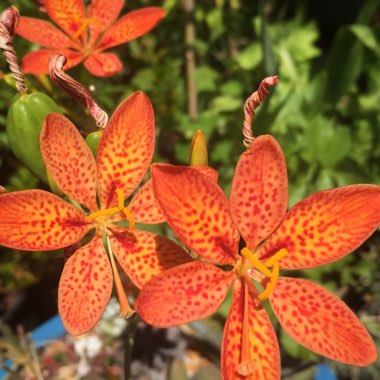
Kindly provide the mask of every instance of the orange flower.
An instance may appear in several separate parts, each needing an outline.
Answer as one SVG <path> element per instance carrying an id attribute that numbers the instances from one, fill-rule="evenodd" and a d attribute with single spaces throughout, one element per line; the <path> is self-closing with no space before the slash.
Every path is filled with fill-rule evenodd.
<path id="1" fill-rule="evenodd" d="M 322 287 L 307 280 L 296 278 L 279 277 L 280 268 L 287 269 L 311 268 L 338 260 L 355 249 L 374 232 L 380 222 L 380 187 L 372 185 L 355 185 L 322 191 L 314 194 L 297 204 L 287 214 L 287 177 L 285 160 L 281 148 L 272 136 L 266 135 L 256 138 L 238 162 L 233 181 L 229 202 L 217 184 L 191 168 L 159 164 L 153 165 L 151 171 L 156 198 L 171 227 L 180 239 L 191 249 L 208 261 L 221 265 L 230 265 L 234 268 L 227 272 L 209 263 L 198 261 L 178 266 L 160 274 L 145 285 L 141 291 L 136 304 L 136 309 L 145 321 L 156 326 L 172 326 L 209 316 L 215 312 L 224 299 L 229 286 L 233 283 L 233 302 L 225 327 L 222 348 L 222 371 L 224 379 L 280 379 L 280 358 L 278 344 L 274 330 L 261 302 L 268 298 L 272 307 L 282 326 L 296 341 L 313 351 L 340 362 L 362 366 L 372 364 L 377 358 L 376 348 L 366 329 L 342 301 Z"/>
<path id="2" fill-rule="evenodd" d="M 48 171 L 60 189 L 70 198 L 83 205 L 89 212 L 80 209 L 52 194 L 41 190 L 27 190 L 0 195 L 0 244 L 11 248 L 34 251 L 56 249 L 72 245 L 80 241 L 91 230 L 96 230 L 89 242 L 70 256 L 65 265 L 60 281 L 58 293 L 58 308 L 64 324 L 70 334 L 80 335 L 90 330 L 100 318 L 109 300 L 112 289 L 112 277 L 114 279 L 120 303 L 121 315 L 128 316 L 133 312 L 129 304 L 121 283 L 114 256 L 135 285 L 140 288 L 147 281 L 164 269 L 189 261 L 189 255 L 169 239 L 149 232 L 135 229 L 135 222 L 146 223 L 163 220 L 160 210 L 155 205 L 152 191 L 143 186 L 126 208 L 123 201 L 135 190 L 149 167 L 153 154 L 155 137 L 154 128 L 154 113 L 149 99 L 140 91 L 129 97 L 116 109 L 102 135 L 96 160 L 76 128 L 69 120 L 58 114 L 49 114 L 45 120 L 41 133 L 41 150 Z M 129 220 L 129 229 L 112 223 L 121 220 Z M 100 211 L 97 202 L 97 193 L 100 205 Z"/>
<path id="3" fill-rule="evenodd" d="M 40 74 L 48 74 L 49 57 L 56 53 L 64 54 L 68 60 L 66 70 L 84 61 L 85 68 L 95 76 L 103 77 L 112 76 L 122 69 L 122 64 L 115 54 L 102 52 L 105 50 L 130 41 L 150 31 L 165 15 L 165 11 L 157 7 L 149 7 L 130 12 L 115 22 L 124 4 L 124 0 L 93 0 L 86 9 L 82 0 L 45 0 L 44 4 L 47 14 L 62 30 L 61 31 L 47 21 L 29 17 L 20 17 L 17 33 L 24 38 L 48 49 L 42 49 L 29 53 L 23 57 L 23 73 Z"/>

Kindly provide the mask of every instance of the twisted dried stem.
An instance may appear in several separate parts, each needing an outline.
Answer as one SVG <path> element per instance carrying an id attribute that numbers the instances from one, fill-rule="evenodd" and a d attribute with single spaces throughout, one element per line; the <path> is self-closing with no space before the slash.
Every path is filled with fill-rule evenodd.
<path id="1" fill-rule="evenodd" d="M 27 88 L 25 82 L 24 76 L 18 63 L 16 54 L 13 45 L 13 39 L 18 22 L 19 18 L 19 13 L 16 7 L 12 6 L 4 10 L 0 15 L 0 47 L 7 62 L 14 78 L 16 82 L 16 87 L 20 94 L 26 94 Z"/>
<path id="2" fill-rule="evenodd" d="M 65 72 L 63 68 L 67 61 L 65 56 L 61 54 L 55 54 L 50 57 L 49 68 L 50 78 L 71 96 L 81 102 L 88 110 L 91 115 L 94 119 L 98 128 L 105 128 L 108 121 L 108 116 L 105 111 L 100 108 L 93 98 L 89 91 L 80 83 L 76 81 Z"/>
<path id="3" fill-rule="evenodd" d="M 254 112 L 255 110 L 265 98 L 269 93 L 269 87 L 278 84 L 278 76 L 271 76 L 263 79 L 259 86 L 258 90 L 253 93 L 246 101 L 244 107 L 244 111 L 243 134 L 244 138 L 243 142 L 246 147 L 250 146 L 254 139 L 252 129 L 252 121 L 255 113 Z"/>

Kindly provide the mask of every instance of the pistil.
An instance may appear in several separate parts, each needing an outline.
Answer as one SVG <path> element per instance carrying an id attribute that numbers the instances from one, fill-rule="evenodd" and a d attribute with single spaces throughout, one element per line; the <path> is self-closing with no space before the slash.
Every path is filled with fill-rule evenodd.
<path id="1" fill-rule="evenodd" d="M 246 247 L 241 250 L 242 255 L 252 264 L 252 269 L 256 269 L 264 275 L 269 278 L 269 280 L 265 287 L 264 291 L 258 296 L 259 300 L 262 301 L 267 299 L 273 291 L 275 287 L 279 274 L 280 267 L 279 262 L 282 258 L 288 254 L 288 252 L 285 248 L 281 249 L 272 256 L 264 263 L 263 263 Z M 273 266 L 272 270 L 268 269 Z"/>
<path id="2" fill-rule="evenodd" d="M 135 312 L 130 305 L 122 284 L 116 265 L 115 261 L 114 256 L 108 235 L 107 237 L 107 242 L 110 260 L 114 278 L 116 289 L 118 296 L 120 307 L 120 316 L 124 318 L 129 318 Z"/>

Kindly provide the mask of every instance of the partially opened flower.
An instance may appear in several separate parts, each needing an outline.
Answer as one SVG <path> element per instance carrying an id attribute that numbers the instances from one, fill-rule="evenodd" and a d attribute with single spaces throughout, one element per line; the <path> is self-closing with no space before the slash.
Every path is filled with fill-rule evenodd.
<path id="1" fill-rule="evenodd" d="M 160 274 L 144 285 L 135 307 L 147 323 L 163 327 L 181 324 L 208 316 L 215 312 L 224 299 L 229 286 L 233 283 L 233 302 L 225 327 L 222 348 L 222 371 L 224 379 L 280 379 L 280 358 L 276 335 L 261 302 L 268 299 L 283 328 L 298 342 L 313 351 L 334 360 L 354 365 L 364 366 L 373 363 L 377 356 L 375 345 L 363 325 L 342 301 L 321 286 L 304 279 L 279 277 L 280 269 L 297 269 L 310 268 L 336 261 L 354 250 L 371 235 L 380 223 L 380 187 L 372 185 L 355 185 L 322 191 L 309 196 L 287 212 L 287 178 L 285 160 L 281 148 L 271 135 L 256 137 L 239 161 L 234 176 L 229 202 L 217 184 L 191 168 L 160 164 L 154 164 L 151 170 L 156 198 L 171 227 L 180 239 L 191 249 L 209 262 L 199 261 L 184 264 Z M 233 266 L 231 271 L 225 271 L 210 263 Z M 239 240 L 245 241 L 239 254 Z"/>
<path id="2" fill-rule="evenodd" d="M 158 208 L 148 206 L 149 212 L 144 209 L 144 201 L 153 203 L 151 191 L 138 192 L 127 209 L 124 205 L 124 199 L 130 196 L 142 179 L 151 162 L 155 141 L 153 109 L 147 97 L 140 91 L 129 97 L 116 109 L 102 135 L 96 160 L 76 128 L 68 119 L 58 114 L 49 114 L 45 120 L 41 133 L 41 150 L 48 171 L 57 185 L 68 197 L 84 206 L 88 212 L 73 205 L 50 193 L 39 190 L 26 190 L 0 195 L 0 244 L 12 248 L 24 250 L 51 250 L 69 246 L 79 242 L 91 230 L 96 230 L 89 242 L 72 254 L 65 264 L 58 289 L 58 308 L 64 324 L 71 335 L 80 335 L 91 329 L 101 317 L 111 295 L 113 277 L 119 298 L 121 315 L 128 316 L 133 312 L 123 289 L 115 261 L 114 256 L 132 281 L 139 288 L 153 276 L 170 267 L 191 260 L 186 252 L 167 238 L 145 231 L 135 229 L 135 221 L 143 223 L 153 219 L 163 220 Z M 118 226 L 112 222 L 127 220 L 130 228 Z"/>
<path id="3" fill-rule="evenodd" d="M 93 0 L 89 6 L 85 7 L 83 0 L 45 0 L 44 5 L 48 16 L 63 30 L 60 30 L 48 21 L 29 17 L 21 17 L 17 31 L 20 36 L 45 48 L 26 54 L 23 59 L 23 72 L 34 74 L 48 74 L 49 56 L 55 53 L 64 54 L 68 60 L 66 69 L 77 65 L 83 61 L 85 66 L 93 75 L 102 77 L 114 75 L 122 69 L 122 64 L 115 54 L 104 51 L 115 46 L 131 41 L 150 31 L 165 15 L 163 9 L 156 7 L 149 7 L 129 12 L 117 21 L 118 16 L 124 4 L 124 0 Z"/>

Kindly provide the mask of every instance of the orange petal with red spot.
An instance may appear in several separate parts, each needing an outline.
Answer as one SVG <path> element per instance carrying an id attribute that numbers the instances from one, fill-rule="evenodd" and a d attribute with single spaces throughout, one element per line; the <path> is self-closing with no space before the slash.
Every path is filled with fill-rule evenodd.
<path id="1" fill-rule="evenodd" d="M 124 4 L 124 0 L 114 0 L 111 2 L 108 0 L 93 0 L 88 7 L 88 14 L 90 19 L 95 21 L 90 24 L 90 45 L 94 44 L 101 33 L 112 25 L 117 18 Z"/>
<path id="2" fill-rule="evenodd" d="M 65 66 L 65 71 L 79 64 L 83 59 L 83 54 L 67 49 L 55 50 L 49 50 L 41 49 L 29 53 L 25 55 L 22 59 L 22 71 L 26 74 L 49 74 L 49 62 L 51 55 L 56 54 L 63 54 L 67 59 Z"/>
<path id="3" fill-rule="evenodd" d="M 322 287 L 308 280 L 291 278 L 279 278 L 272 294 L 269 299 L 273 309 L 285 331 L 295 340 L 310 350 L 334 360 L 351 365 L 367 366 L 377 361 L 377 353 L 375 345 L 366 329 L 352 311 L 337 297 Z"/>
<path id="4" fill-rule="evenodd" d="M 131 201 L 128 207 L 134 218 L 136 222 L 149 224 L 153 224 L 165 222 L 165 217 L 162 212 L 160 207 L 157 202 L 154 194 L 152 180 L 150 179 L 140 188 Z"/>
<path id="5" fill-rule="evenodd" d="M 101 239 L 96 237 L 89 243 L 74 253 L 66 262 L 60 280 L 58 292 L 58 309 L 64 325 L 68 332 L 74 336 L 82 335 L 92 329 L 98 321 L 102 315 L 111 295 L 113 280 L 111 267 Z"/>
<path id="6" fill-rule="evenodd" d="M 65 117 L 56 113 L 50 113 L 45 118 L 40 137 L 40 142 L 41 152 L 45 162 L 48 172 L 52 177 L 58 186 L 64 193 L 78 202 L 84 205 L 92 211 L 97 210 L 96 197 L 96 164 L 92 153 L 75 126 Z"/>
<path id="7" fill-rule="evenodd" d="M 233 219 L 236 224 L 248 247 L 252 249 L 256 248 L 258 244 L 268 237 L 278 226 L 286 213 L 288 203 L 287 186 L 287 175 L 285 158 L 280 146 L 276 140 L 270 135 L 264 135 L 256 138 L 246 152 L 242 154 L 237 165 L 234 176 L 232 185 L 230 198 L 231 212 Z"/>
<path id="8" fill-rule="evenodd" d="M 40 45 L 44 47 L 55 49 L 60 48 L 58 49 L 66 48 L 74 46 L 74 42 L 65 34 L 50 23 L 50 22 L 39 19 L 28 17 L 22 17 L 22 15 L 19 19 L 19 23 L 16 30 L 17 34 L 26 39 L 30 41 Z"/>
<path id="9" fill-rule="evenodd" d="M 113 114 L 103 134 L 99 144 L 97 157 L 98 171 L 99 198 L 103 207 L 107 208 L 113 206 L 117 200 L 115 191 L 118 189 L 123 190 L 125 199 L 131 194 L 141 181 L 150 164 L 153 155 L 155 138 L 155 129 L 154 114 L 152 106 L 147 96 L 141 92 L 136 92 L 130 96 L 119 105 Z"/>
<path id="10" fill-rule="evenodd" d="M 107 77 L 112 76 L 121 71 L 123 67 L 121 62 L 119 58 L 115 54 L 111 53 L 99 53 L 90 56 L 84 63 L 85 66 L 89 72 L 95 76 L 100 77 Z"/>
<path id="11" fill-rule="evenodd" d="M 234 380 L 280 379 L 281 366 L 279 349 L 276 335 L 271 322 L 265 310 L 257 299 L 248 292 L 247 285 L 243 282 L 239 280 L 234 282 L 233 295 L 233 302 L 225 325 L 222 344 L 221 361 L 223 379 Z"/>
<path id="12" fill-rule="evenodd" d="M 111 244 L 113 251 L 122 267 L 134 284 L 140 288 L 155 276 L 172 267 L 192 261 L 190 255 L 180 247 L 172 241 L 162 236 L 147 231 L 135 230 L 133 234 L 122 228 L 112 228 Z"/>
<path id="13" fill-rule="evenodd" d="M 219 181 L 218 180 L 218 171 L 209 166 L 206 166 L 203 165 L 199 166 L 191 166 L 191 168 L 208 177 L 215 182 Z"/>
<path id="14" fill-rule="evenodd" d="M 286 248 L 290 254 L 280 260 L 281 267 L 288 269 L 308 268 L 326 264 L 338 260 L 354 250 L 364 242 L 376 229 L 380 223 L 380 187 L 373 185 L 352 185 L 318 192 L 310 196 L 296 205 L 289 211 L 280 227 L 268 240 L 259 252 L 257 256 L 267 258 L 282 248 Z"/>
<path id="15" fill-rule="evenodd" d="M 216 311 L 223 301 L 225 297 L 229 287 L 236 275 L 232 272 L 226 272 L 208 263 L 198 261 L 181 265 L 168 270 L 156 276 L 144 286 L 140 293 L 135 306 L 136 309 L 144 320 L 151 325 L 161 327 L 166 327 L 178 325 L 203 318 L 211 315 Z"/>
<path id="16" fill-rule="evenodd" d="M 220 187 L 215 182 L 191 167 L 177 166 L 162 164 L 154 164 L 151 169 L 155 196 L 168 222 L 178 237 L 191 249 L 201 256 L 213 262 L 221 264 L 234 264 L 238 257 L 238 251 L 239 235 L 230 215 L 228 201 Z"/>
<path id="17" fill-rule="evenodd" d="M 105 32 L 98 45 L 99 49 L 107 49 L 117 45 L 122 44 L 137 38 L 147 33 L 165 16 L 165 12 L 163 9 L 156 7 L 147 7 L 130 12 L 124 16 Z"/>
<path id="18" fill-rule="evenodd" d="M 134 196 L 129 205 L 128 208 L 131 212 L 136 222 L 148 224 L 154 224 L 161 223 L 166 221 L 165 217 L 158 203 L 155 198 L 152 180 L 150 179 L 142 186 Z M 216 182 L 217 182 L 218 178 L 218 172 L 214 169 L 208 166 L 192 166 L 192 168 L 207 176 Z"/>
<path id="19" fill-rule="evenodd" d="M 24 190 L 0 195 L 0 244 L 11 248 L 31 251 L 48 250 L 56 249 L 68 246 L 80 240 L 93 226 L 82 212 L 75 207 L 56 196 L 50 193 L 39 190 Z"/>
<path id="20" fill-rule="evenodd" d="M 44 5 L 48 15 L 55 22 L 67 33 L 72 36 L 81 26 L 86 16 L 83 0 L 45 0 Z"/>

